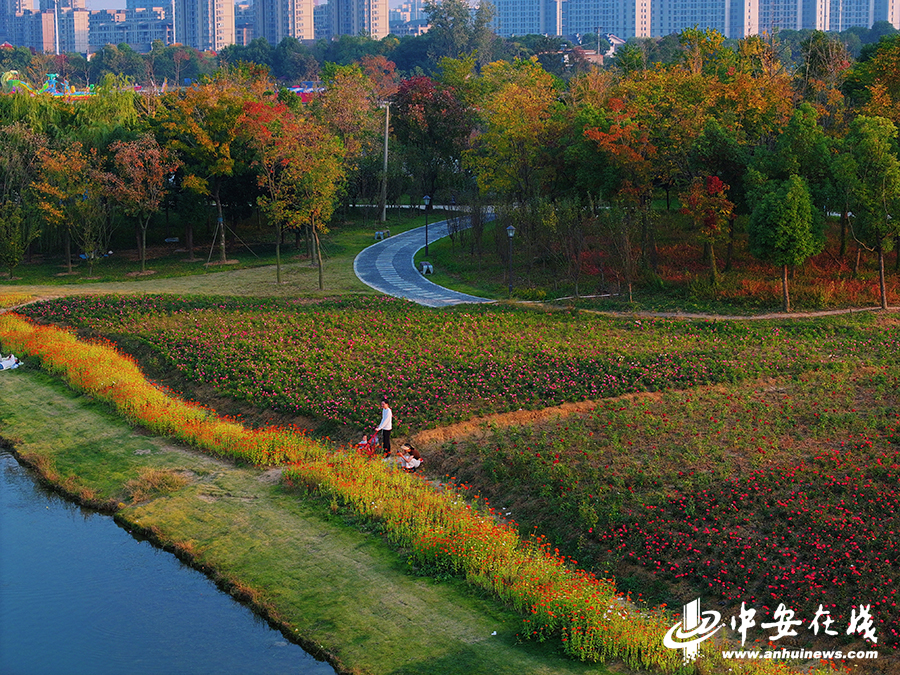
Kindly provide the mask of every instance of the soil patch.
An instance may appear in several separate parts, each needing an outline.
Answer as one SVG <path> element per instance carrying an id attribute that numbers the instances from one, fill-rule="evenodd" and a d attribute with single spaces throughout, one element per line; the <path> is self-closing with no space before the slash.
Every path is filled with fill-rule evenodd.
<path id="1" fill-rule="evenodd" d="M 536 410 L 521 410 L 485 416 L 435 429 L 418 432 L 411 437 L 412 444 L 423 447 L 437 446 L 452 440 L 475 438 L 484 438 L 490 434 L 492 428 L 503 428 L 536 424 L 555 419 L 592 411 L 600 404 L 601 400 L 590 400 L 564 404 Z M 623 395 L 617 399 L 630 401 L 640 398 L 659 399 L 662 394 L 643 392 Z"/>

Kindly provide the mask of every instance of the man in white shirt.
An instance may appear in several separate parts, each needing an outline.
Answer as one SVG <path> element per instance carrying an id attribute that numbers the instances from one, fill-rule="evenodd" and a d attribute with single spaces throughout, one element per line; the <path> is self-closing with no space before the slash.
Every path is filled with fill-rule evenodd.
<path id="1" fill-rule="evenodd" d="M 382 401 L 382 418 L 376 430 L 382 432 L 382 443 L 385 457 L 390 456 L 391 450 L 392 411 L 386 399 Z"/>

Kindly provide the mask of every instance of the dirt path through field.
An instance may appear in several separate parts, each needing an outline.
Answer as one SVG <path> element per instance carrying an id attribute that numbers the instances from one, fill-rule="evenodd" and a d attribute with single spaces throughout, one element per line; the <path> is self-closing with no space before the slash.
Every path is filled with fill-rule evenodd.
<path id="1" fill-rule="evenodd" d="M 505 428 L 546 422 L 555 419 L 591 411 L 600 404 L 601 400 L 589 400 L 558 405 L 536 410 L 523 410 L 494 414 L 473 419 L 438 428 L 425 430 L 412 435 L 410 439 L 415 446 L 425 448 L 438 446 L 451 440 L 485 437 L 490 434 L 492 428 Z M 626 394 L 615 398 L 619 400 L 633 400 L 637 398 L 659 398 L 660 393 L 647 393 Z"/>

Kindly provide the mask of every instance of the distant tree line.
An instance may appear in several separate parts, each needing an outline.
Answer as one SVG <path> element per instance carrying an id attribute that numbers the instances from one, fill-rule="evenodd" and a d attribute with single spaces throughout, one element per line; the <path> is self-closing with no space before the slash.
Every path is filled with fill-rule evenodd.
<path id="1" fill-rule="evenodd" d="M 594 264 L 598 237 L 617 250 L 617 274 L 629 289 L 640 274 L 657 269 L 658 201 L 678 210 L 691 224 L 714 285 L 720 269 L 731 270 L 736 232 L 745 226 L 751 252 L 780 269 L 785 309 L 790 308 L 789 271 L 822 249 L 826 213 L 840 222 L 840 256 L 877 257 L 882 304 L 887 304 L 885 256 L 899 243 L 900 191 L 897 126 L 900 121 L 900 35 L 884 35 L 854 58 L 839 36 L 818 32 L 805 33 L 796 56 L 786 60 L 783 42 L 758 35 L 732 43 L 713 30 L 682 30 L 665 62 L 648 59 L 641 43 L 630 43 L 606 69 L 570 61 L 564 78 L 536 54 L 501 58 L 514 42 L 500 41 L 488 31 L 489 15 L 473 15 L 456 0 L 447 0 L 430 8 L 433 22 L 416 66 L 401 68 L 404 40 L 343 38 L 312 52 L 303 77 L 315 76 L 325 87 L 309 104 L 280 87 L 272 75 L 287 62 L 306 63 L 305 51 L 250 45 L 274 60 L 261 64 L 232 47 L 222 53 L 226 66 L 179 47 L 159 48 L 153 58 L 134 55 L 148 77 L 198 80 L 189 87 L 135 91 L 128 70 L 103 76 L 96 95 L 83 101 L 18 94 L 0 97 L 0 207 L 6 216 L 0 238 L 3 261 L 11 270 L 36 247 L 72 259 L 73 244 L 89 261 L 103 249 L 112 227 L 133 226 L 137 248 L 144 252 L 146 230 L 161 211 L 176 216 L 191 251 L 194 225 L 213 217 L 219 259 L 226 259 L 226 225 L 257 210 L 281 240 L 290 231 L 322 270 L 319 238 L 332 224 L 332 214 L 355 204 L 422 203 L 423 194 L 470 210 L 473 225 L 469 239 L 472 253 L 507 257 L 503 226 L 515 224 L 518 251 L 533 265 L 549 267 L 576 288 Z M 493 205 L 501 226 L 493 242 L 486 237 L 481 205 Z M 341 63 L 341 54 L 362 46 L 383 46 L 384 53 L 354 52 L 352 63 Z M 384 120 L 390 118 L 389 162 L 384 172 Z M 112 58 L 114 47 L 94 58 Z"/>

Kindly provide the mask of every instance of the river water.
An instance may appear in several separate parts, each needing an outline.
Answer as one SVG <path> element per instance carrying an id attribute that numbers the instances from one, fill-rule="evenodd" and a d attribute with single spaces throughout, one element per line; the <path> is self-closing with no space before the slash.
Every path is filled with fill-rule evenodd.
<path id="1" fill-rule="evenodd" d="M 85 510 L 40 487 L 8 452 L 0 452 L 0 674 L 5 675 L 331 675 L 335 670 L 290 642 L 247 608 L 218 590 L 210 580 L 169 554 L 134 538 L 107 516 Z"/>

